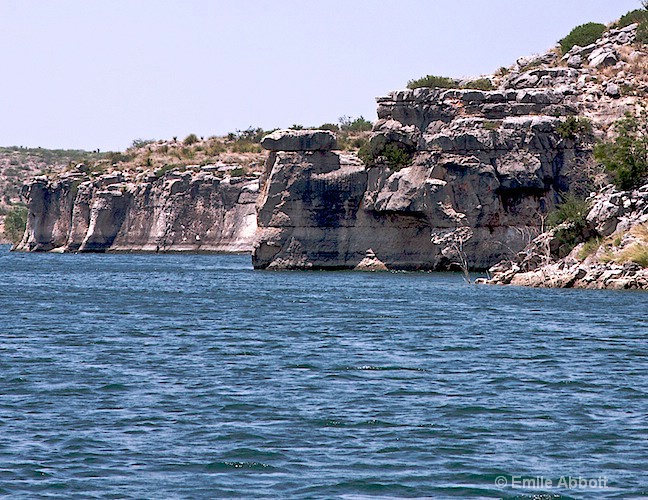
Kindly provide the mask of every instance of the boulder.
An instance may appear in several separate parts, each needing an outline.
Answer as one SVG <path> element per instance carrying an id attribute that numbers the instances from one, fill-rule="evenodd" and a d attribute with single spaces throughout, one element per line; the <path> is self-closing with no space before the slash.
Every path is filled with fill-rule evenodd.
<path id="1" fill-rule="evenodd" d="M 372 249 L 368 249 L 366 253 L 365 257 L 353 270 L 360 271 L 374 272 L 379 271 L 388 271 L 388 269 L 385 265 L 375 254 Z"/>
<path id="2" fill-rule="evenodd" d="M 621 93 L 620 90 L 619 85 L 618 85 L 614 83 L 609 83 L 606 88 L 605 93 L 609 96 L 613 98 L 617 98 L 621 97 Z"/>
<path id="3" fill-rule="evenodd" d="M 571 68 L 580 68 L 582 65 L 583 57 L 579 54 L 575 54 L 571 56 L 570 56 L 568 60 L 567 61 L 568 66 Z"/>
<path id="4" fill-rule="evenodd" d="M 329 151 L 337 147 L 336 137 L 333 132 L 325 130 L 278 130 L 264 137 L 261 142 L 261 146 L 266 149 L 272 151 L 290 151 L 294 152 L 301 151 Z"/>
<path id="5" fill-rule="evenodd" d="M 595 50 L 589 57 L 589 63 L 590 67 L 596 67 L 596 68 L 608 66 L 612 66 L 618 63 L 619 59 L 618 55 L 615 50 L 603 47 Z"/>

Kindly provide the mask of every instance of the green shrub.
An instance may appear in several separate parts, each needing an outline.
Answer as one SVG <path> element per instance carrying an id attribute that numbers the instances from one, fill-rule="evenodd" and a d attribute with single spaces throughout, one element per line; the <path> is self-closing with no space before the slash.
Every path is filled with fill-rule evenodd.
<path id="1" fill-rule="evenodd" d="M 576 27 L 564 38 L 559 42 L 563 54 L 567 53 L 570 49 L 576 45 L 583 47 L 594 43 L 607 29 L 604 24 L 590 22 Z"/>
<path id="2" fill-rule="evenodd" d="M 408 89 L 413 89 L 425 87 L 453 88 L 457 87 L 457 81 L 451 78 L 431 75 L 426 76 L 418 79 L 408 81 L 407 86 Z"/>
<path id="3" fill-rule="evenodd" d="M 588 118 L 571 116 L 559 124 L 556 129 L 557 133 L 564 139 L 575 139 L 579 137 L 588 136 L 593 133 L 592 123 Z"/>
<path id="4" fill-rule="evenodd" d="M 106 155 L 108 160 L 111 164 L 123 162 L 127 162 L 132 160 L 132 156 L 124 153 L 118 152 L 107 152 Z"/>
<path id="5" fill-rule="evenodd" d="M 570 223 L 579 226 L 584 227 L 586 222 L 586 217 L 590 209 L 590 202 L 581 198 L 571 195 L 563 196 L 562 202 L 558 205 L 554 211 L 550 212 L 547 218 L 547 225 L 550 227 L 555 227 L 563 223 Z"/>
<path id="6" fill-rule="evenodd" d="M 494 90 L 494 87 L 490 79 L 485 78 L 481 78 L 476 80 L 471 81 L 462 86 L 466 89 L 475 89 L 479 90 L 488 91 Z"/>
<path id="7" fill-rule="evenodd" d="M 146 140 L 140 139 L 136 139 L 132 141 L 131 147 L 137 149 L 142 148 L 155 142 L 155 140 L 153 139 Z"/>
<path id="8" fill-rule="evenodd" d="M 246 175 L 246 169 L 242 167 L 238 167 L 233 169 L 230 171 L 230 176 L 233 177 L 242 177 Z"/>
<path id="9" fill-rule="evenodd" d="M 565 257 L 578 243 L 582 242 L 587 224 L 586 218 L 590 208 L 589 202 L 573 195 L 567 195 L 554 211 L 550 212 L 547 218 L 547 226 L 554 227 L 566 222 L 566 226 L 556 229 L 555 238 L 558 244 L 557 257 Z"/>
<path id="10" fill-rule="evenodd" d="M 355 137 L 350 140 L 350 147 L 355 149 L 359 149 L 363 147 L 364 145 L 368 143 L 368 140 L 366 136 L 358 136 L 360 137 Z"/>
<path id="11" fill-rule="evenodd" d="M 648 115 L 644 108 L 638 117 L 629 112 L 614 125 L 619 137 L 611 141 L 597 144 L 594 150 L 595 159 L 603 164 L 606 170 L 612 174 L 615 184 L 620 188 L 626 190 L 640 186 L 648 176 Z"/>
<path id="12" fill-rule="evenodd" d="M 171 171 L 182 166 L 182 165 L 177 163 L 173 163 L 171 164 L 166 164 L 163 166 L 155 170 L 154 173 L 155 178 L 159 178 L 163 177 L 166 173 Z"/>
<path id="13" fill-rule="evenodd" d="M 341 129 L 340 128 L 337 124 L 329 123 L 325 123 L 318 127 L 319 130 L 326 130 L 330 131 L 337 132 Z"/>
<path id="14" fill-rule="evenodd" d="M 199 140 L 196 134 L 192 133 L 191 133 L 184 139 L 183 143 L 188 146 L 189 145 L 195 144 Z"/>
<path id="15" fill-rule="evenodd" d="M 404 167 L 408 166 L 411 162 L 411 156 L 404 147 L 394 143 L 387 144 L 382 154 L 385 158 L 388 164 L 392 170 L 397 171 Z"/>
<path id="16" fill-rule="evenodd" d="M 375 160 L 378 156 L 372 149 L 371 145 L 368 141 L 365 145 L 361 146 L 357 153 L 358 158 L 367 166 L 374 165 Z"/>
<path id="17" fill-rule="evenodd" d="M 349 134 L 343 132 L 338 135 L 338 150 L 360 150 L 368 144 L 368 139 L 367 135 L 350 136 Z"/>
<path id="18" fill-rule="evenodd" d="M 374 165 L 379 158 L 383 158 L 392 171 L 398 171 L 405 167 L 410 165 L 412 160 L 412 154 L 406 147 L 397 143 L 389 143 L 379 150 L 374 149 L 371 144 L 368 142 L 361 146 L 357 154 L 360 159 L 367 165 Z"/>
<path id="19" fill-rule="evenodd" d="M 364 132 L 371 131 L 373 127 L 373 123 L 371 121 L 364 119 L 363 116 L 353 119 L 347 116 L 342 116 L 344 117 L 339 118 L 340 125 L 340 129 L 344 131 L 353 132 Z"/>
<path id="20" fill-rule="evenodd" d="M 620 18 L 618 22 L 614 24 L 614 27 L 619 28 L 623 28 L 633 24 L 637 23 L 641 24 L 648 21 L 648 12 L 644 9 L 637 9 L 627 13 Z"/>
<path id="21" fill-rule="evenodd" d="M 19 205 L 13 207 L 6 216 L 5 221 L 5 227 L 4 231 L 6 238 L 14 244 L 20 243 L 24 234 L 27 222 L 27 218 L 28 212 L 26 207 Z"/>
<path id="22" fill-rule="evenodd" d="M 264 136 L 270 132 L 258 127 L 250 127 L 243 131 L 237 130 L 235 136 L 235 140 L 242 141 L 247 141 L 255 143 L 260 143 Z"/>
<path id="23" fill-rule="evenodd" d="M 644 45 L 648 44 L 648 22 L 644 22 L 638 26 L 636 36 L 636 40 L 635 38 L 636 43 L 642 44 Z"/>

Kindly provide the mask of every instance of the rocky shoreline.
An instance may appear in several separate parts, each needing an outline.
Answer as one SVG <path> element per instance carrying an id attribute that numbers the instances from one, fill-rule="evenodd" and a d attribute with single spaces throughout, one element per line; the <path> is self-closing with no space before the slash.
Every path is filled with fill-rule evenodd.
<path id="1" fill-rule="evenodd" d="M 542 234 L 514 259 L 502 262 L 490 269 L 491 279 L 482 279 L 479 283 L 541 287 L 599 289 L 648 289 L 648 183 L 639 189 L 629 192 L 621 192 L 610 186 L 591 199 L 592 207 L 586 218 L 586 223 L 576 236 L 580 242 L 563 258 L 558 258 L 561 241 L 561 231 L 564 225 Z"/>

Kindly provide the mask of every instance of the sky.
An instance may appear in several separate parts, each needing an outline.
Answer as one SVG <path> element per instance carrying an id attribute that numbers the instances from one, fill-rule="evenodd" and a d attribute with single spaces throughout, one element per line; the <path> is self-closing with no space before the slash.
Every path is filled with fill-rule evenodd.
<path id="1" fill-rule="evenodd" d="M 640 6 L 639 0 L 234 0 L 0 0 L 0 146 L 123 150 L 136 139 L 159 139 L 182 138 L 191 133 L 206 137 L 254 127 L 270 129 L 294 125 L 315 126 L 347 116 L 376 120 L 376 97 L 406 86 L 408 80 L 430 74 L 455 77 L 478 76 L 512 64 L 518 57 L 546 51 L 575 26 L 591 21 L 607 23 Z"/>

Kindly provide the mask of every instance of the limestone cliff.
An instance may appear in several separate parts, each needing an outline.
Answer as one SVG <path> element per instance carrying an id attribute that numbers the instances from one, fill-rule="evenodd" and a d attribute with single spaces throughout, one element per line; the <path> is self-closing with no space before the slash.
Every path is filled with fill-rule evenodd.
<path id="1" fill-rule="evenodd" d="M 470 268 L 486 268 L 525 246 L 528 232 L 537 230 L 539 215 L 554 206 L 558 189 L 566 187 L 568 168 L 579 160 L 582 153 L 573 141 L 560 139 L 555 130 L 559 119 L 544 115 L 505 118 L 492 126 L 484 114 L 484 101 L 527 107 L 517 101 L 528 92 L 471 92 L 422 89 L 398 92 L 379 100 L 379 117 L 374 142 L 396 143 L 413 151 L 411 165 L 398 169 L 381 160 L 367 167 L 355 158 L 322 151 L 278 152 L 269 156 L 267 180 L 261 194 L 258 215 L 259 233 L 253 259 L 257 268 L 355 268 L 370 252 L 389 269 L 449 269 L 462 251 L 466 254 Z M 540 104 L 550 93 L 540 92 L 530 95 L 531 105 L 540 112 L 548 106 Z M 566 99 L 560 95 L 551 106 L 567 106 Z M 474 107 L 473 114 L 466 113 L 464 104 Z"/>
<path id="2" fill-rule="evenodd" d="M 332 269 L 371 268 L 439 270 L 457 268 L 485 269 L 516 254 L 540 233 L 545 217 L 560 201 L 563 194 L 577 188 L 595 167 L 592 158 L 593 141 L 608 134 L 609 125 L 640 102 L 645 89 L 632 72 L 645 56 L 632 48 L 637 26 L 609 31 L 591 47 L 575 48 L 561 60 L 555 51 L 519 60 L 512 68 L 487 78 L 494 90 L 467 88 L 422 88 L 394 92 L 378 99 L 378 120 L 364 161 L 335 153 L 313 138 L 300 142 L 309 145 L 298 152 L 299 141 L 286 130 L 282 147 L 280 134 L 273 138 L 258 206 L 258 233 L 252 260 L 256 268 Z M 569 117 L 585 117 L 588 122 L 569 122 Z M 578 131 L 570 130 L 572 124 L 589 124 Z"/>
<path id="3" fill-rule="evenodd" d="M 157 252 L 183 251 L 206 252 L 250 252 L 256 227 L 255 203 L 258 192 L 258 180 L 233 177 L 220 179 L 208 172 L 172 171 L 162 175 L 147 173 L 137 175 L 119 172 L 92 178 L 82 172 L 74 172 L 51 179 L 40 176 L 25 187 L 24 197 L 28 203 L 29 214 L 25 236 L 16 250 L 31 251 L 125 252 L 130 251 Z"/>

